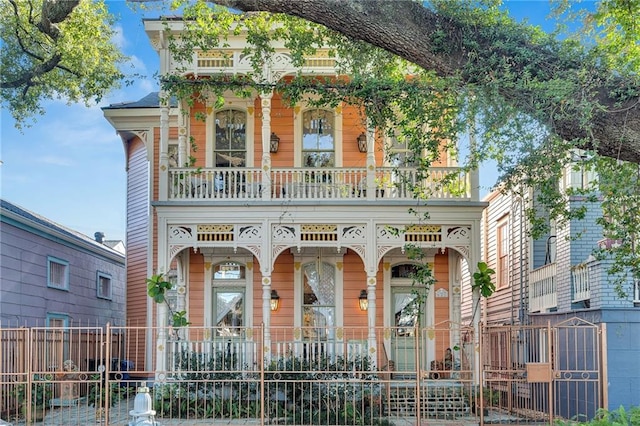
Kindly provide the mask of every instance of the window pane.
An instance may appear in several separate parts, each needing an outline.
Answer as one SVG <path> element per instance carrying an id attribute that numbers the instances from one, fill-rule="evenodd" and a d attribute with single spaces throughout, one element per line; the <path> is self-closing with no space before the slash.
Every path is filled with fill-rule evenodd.
<path id="1" fill-rule="evenodd" d="M 245 279 L 245 267 L 237 263 L 233 262 L 228 262 L 226 263 L 217 264 L 214 269 L 214 280 L 219 279 L 227 280 L 232 279 Z"/>
<path id="2" fill-rule="evenodd" d="M 415 167 L 416 163 L 414 160 L 413 152 L 409 149 L 408 144 L 403 138 L 399 137 L 392 138 L 389 154 L 389 162 L 392 167 Z"/>
<path id="3" fill-rule="evenodd" d="M 412 278 L 416 276 L 417 269 L 417 265 L 407 264 L 403 264 L 401 265 L 397 265 L 392 267 L 391 278 Z"/>
<path id="4" fill-rule="evenodd" d="M 334 158 L 334 153 L 330 153 L 326 152 L 325 153 L 315 152 L 306 152 L 302 154 L 305 167 L 319 168 L 324 167 L 333 167 L 335 163 Z"/>
<path id="5" fill-rule="evenodd" d="M 48 261 L 48 286 L 56 288 L 64 289 L 68 288 L 68 264 L 61 261 L 57 261 L 50 258 Z"/>
<path id="6" fill-rule="evenodd" d="M 241 332 L 240 327 L 243 327 L 244 306 L 243 301 L 244 297 L 244 293 L 240 291 L 218 291 L 216 294 L 216 326 L 220 328 L 217 331 L 218 335 L 227 336 L 240 336 Z"/>
<path id="7" fill-rule="evenodd" d="M 498 287 L 503 287 L 509 285 L 508 270 L 509 257 L 508 256 L 509 252 L 508 247 L 508 223 L 499 224 L 498 231 L 498 273 L 499 271 L 498 280 Z"/>
<path id="8" fill-rule="evenodd" d="M 48 326 L 53 328 L 56 327 L 64 327 L 65 325 L 64 319 L 58 318 L 50 318 Z"/>
<path id="9" fill-rule="evenodd" d="M 225 110 L 217 113 L 215 121 L 216 126 L 215 135 L 215 162 L 217 167 L 244 167 L 246 163 L 246 112 L 235 110 Z"/>
<path id="10" fill-rule="evenodd" d="M 307 110 L 303 114 L 303 137 L 302 141 L 303 157 L 303 165 L 306 167 L 333 167 L 334 163 L 335 153 L 334 124 L 334 116 L 333 111 L 322 110 L 318 109 Z"/>
<path id="11" fill-rule="evenodd" d="M 398 327 L 397 332 L 397 336 L 413 336 L 419 320 L 420 304 L 417 294 L 409 292 L 398 292 L 394 294 L 394 316 L 395 326 Z"/>
<path id="12" fill-rule="evenodd" d="M 325 307 L 305 306 L 303 309 L 303 317 L 304 337 L 308 339 L 313 339 L 326 340 L 331 338 L 331 329 L 334 325 L 334 308 L 330 307 Z"/>
<path id="13" fill-rule="evenodd" d="M 332 338 L 333 328 L 335 325 L 335 279 L 334 281 L 335 268 L 333 264 L 322 262 L 312 262 L 304 265 L 303 316 L 304 337 L 310 339 L 320 339 L 324 340 Z"/>
<path id="14" fill-rule="evenodd" d="M 50 276 L 52 284 L 60 286 L 64 285 L 64 272 L 65 266 L 54 262 L 52 262 L 51 265 L 51 272 Z"/>
<path id="15" fill-rule="evenodd" d="M 168 149 L 168 159 L 169 167 L 179 167 L 178 154 L 178 145 L 176 144 L 169 144 Z"/>
<path id="16" fill-rule="evenodd" d="M 244 167 L 246 163 L 246 152 L 234 151 L 225 151 L 223 152 L 217 152 L 215 156 L 216 166 L 219 167 Z"/>
<path id="17" fill-rule="evenodd" d="M 111 299 L 111 278 L 107 276 L 100 274 L 98 277 L 98 286 L 97 293 L 98 297 L 102 298 L 106 298 Z"/>

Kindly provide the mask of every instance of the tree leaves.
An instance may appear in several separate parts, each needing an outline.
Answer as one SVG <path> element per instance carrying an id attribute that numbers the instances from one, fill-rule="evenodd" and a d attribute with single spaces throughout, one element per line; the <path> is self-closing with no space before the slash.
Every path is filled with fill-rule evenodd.
<path id="1" fill-rule="evenodd" d="M 0 31 L 3 47 L 0 51 L 0 58 L 3 70 L 0 76 L 0 101 L 13 116 L 19 129 L 46 112 L 42 102 L 52 99 L 61 99 L 69 104 L 79 102 L 89 105 L 100 100 L 105 93 L 118 86 L 125 76 L 118 68 L 127 59 L 111 41 L 114 35 L 113 20 L 102 0 L 88 1 L 11 0 L 0 9 Z"/>
<path id="2" fill-rule="evenodd" d="M 495 274 L 494 270 L 488 267 L 488 265 L 484 262 L 479 262 L 477 265 L 477 271 L 473 274 L 473 278 L 472 289 L 479 289 L 480 293 L 483 297 L 488 297 L 492 295 L 495 291 L 495 285 L 492 280 L 491 276 Z"/>
<path id="3" fill-rule="evenodd" d="M 166 297 L 166 292 L 172 289 L 172 282 L 166 281 L 163 274 L 155 274 L 146 279 L 148 295 L 153 299 L 155 303 L 165 303 L 172 318 L 172 326 L 176 328 L 188 326 L 190 323 L 186 317 L 187 313 L 186 311 L 173 311 Z"/>

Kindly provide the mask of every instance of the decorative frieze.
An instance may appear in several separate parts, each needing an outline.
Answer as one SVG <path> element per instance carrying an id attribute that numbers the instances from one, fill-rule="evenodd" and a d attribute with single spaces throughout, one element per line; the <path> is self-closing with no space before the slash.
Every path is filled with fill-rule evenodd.
<path id="1" fill-rule="evenodd" d="M 409 243 L 432 248 L 438 248 L 443 251 L 447 248 L 455 249 L 466 258 L 470 258 L 471 226 L 426 224 L 420 225 L 376 225 L 375 240 L 370 240 L 371 236 L 366 224 L 349 224 L 345 225 L 321 223 L 316 224 L 312 223 L 294 225 L 272 224 L 266 230 L 262 224 L 226 224 L 172 225 L 168 228 L 168 244 L 170 259 L 186 247 L 219 247 L 242 248 L 252 253 L 257 259 L 264 260 L 262 256 L 268 252 L 271 262 L 287 249 L 309 247 L 325 247 L 348 248 L 356 252 L 366 262 L 368 250 L 375 250 L 375 258 L 378 262 L 392 249 L 402 249 Z M 270 236 L 266 234 L 267 230 L 271 232 Z M 264 245 L 270 243 L 270 248 Z"/>
<path id="2" fill-rule="evenodd" d="M 310 225 L 301 225 L 300 229 L 301 229 L 300 237 L 301 241 L 338 241 L 338 236 L 337 234 L 338 226 L 336 225 L 318 224 L 314 224 Z"/>

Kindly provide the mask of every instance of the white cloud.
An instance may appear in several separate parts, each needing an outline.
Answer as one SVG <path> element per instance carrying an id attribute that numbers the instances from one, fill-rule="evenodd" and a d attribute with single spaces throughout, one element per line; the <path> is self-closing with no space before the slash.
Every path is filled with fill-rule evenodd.
<path id="1" fill-rule="evenodd" d="M 58 166 L 69 167 L 74 166 L 74 162 L 70 161 L 69 157 L 57 156 L 50 155 L 41 157 L 35 159 L 35 162 L 49 165 Z"/>
<path id="2" fill-rule="evenodd" d="M 139 74 L 145 74 L 148 72 L 147 67 L 144 61 L 137 56 L 136 55 L 133 55 L 129 56 L 129 63 L 134 72 L 138 73 Z"/>
<path id="3" fill-rule="evenodd" d="M 112 43 L 122 51 L 124 51 L 127 46 L 128 48 L 128 42 L 124 34 L 123 29 L 121 25 L 114 25 L 112 28 L 114 33 L 111 39 Z"/>
<path id="4" fill-rule="evenodd" d="M 139 85 L 142 90 L 147 94 L 151 92 L 158 91 L 159 89 L 157 84 L 154 80 L 144 79 L 139 82 Z"/>

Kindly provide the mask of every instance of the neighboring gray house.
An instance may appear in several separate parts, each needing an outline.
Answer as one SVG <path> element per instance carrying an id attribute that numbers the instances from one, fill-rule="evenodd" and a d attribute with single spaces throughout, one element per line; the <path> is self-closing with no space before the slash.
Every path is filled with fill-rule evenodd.
<path id="1" fill-rule="evenodd" d="M 0 200 L 0 324 L 5 327 L 10 326 L 103 326 L 108 322 L 114 325 L 125 325 L 126 283 L 124 245 L 120 242 L 99 242 L 4 200 Z M 103 235 L 97 232 L 95 236 L 102 240 Z"/>
<path id="2" fill-rule="evenodd" d="M 629 280 L 625 286 L 629 297 L 623 299 L 616 294 L 614 279 L 607 274 L 608 262 L 596 260 L 593 255 L 595 249 L 609 242 L 603 238 L 603 230 L 595 221 L 603 215 L 599 202 L 588 202 L 585 197 L 572 197 L 567 201 L 573 209 L 586 204 L 588 213 L 584 219 L 571 221 L 562 227 L 551 224 L 551 232 L 535 241 L 528 236 L 529 226 L 523 213 L 535 197 L 531 191 L 524 199 L 511 194 L 503 194 L 496 190 L 485 198 L 489 204 L 483 215 L 483 256 L 489 266 L 495 270 L 496 292 L 483 303 L 482 321 L 488 324 L 513 325 L 557 325 L 577 317 L 586 324 L 606 324 L 604 336 L 600 336 L 605 352 L 590 358 L 589 351 L 596 353 L 596 346 L 591 338 L 565 339 L 560 330 L 553 338 L 558 347 L 551 355 L 554 370 L 581 371 L 580 375 L 584 377 L 584 370 L 598 370 L 598 363 L 603 363 L 599 372 L 604 379 L 609 409 L 614 410 L 621 406 L 640 406 L 640 292 L 639 283 Z M 579 187 L 595 180 L 595 175 L 567 167 L 561 184 L 565 187 Z M 582 398 L 587 387 L 575 391 L 575 398 Z M 580 413 L 562 412 L 563 407 L 558 407 L 559 414 L 568 417 Z M 584 350 L 584 354 L 567 361 L 568 358 Z M 560 386 L 555 391 L 560 393 L 568 391 Z M 469 317 L 471 309 L 463 307 Z M 594 407 L 588 407 L 585 411 L 592 411 Z"/>

